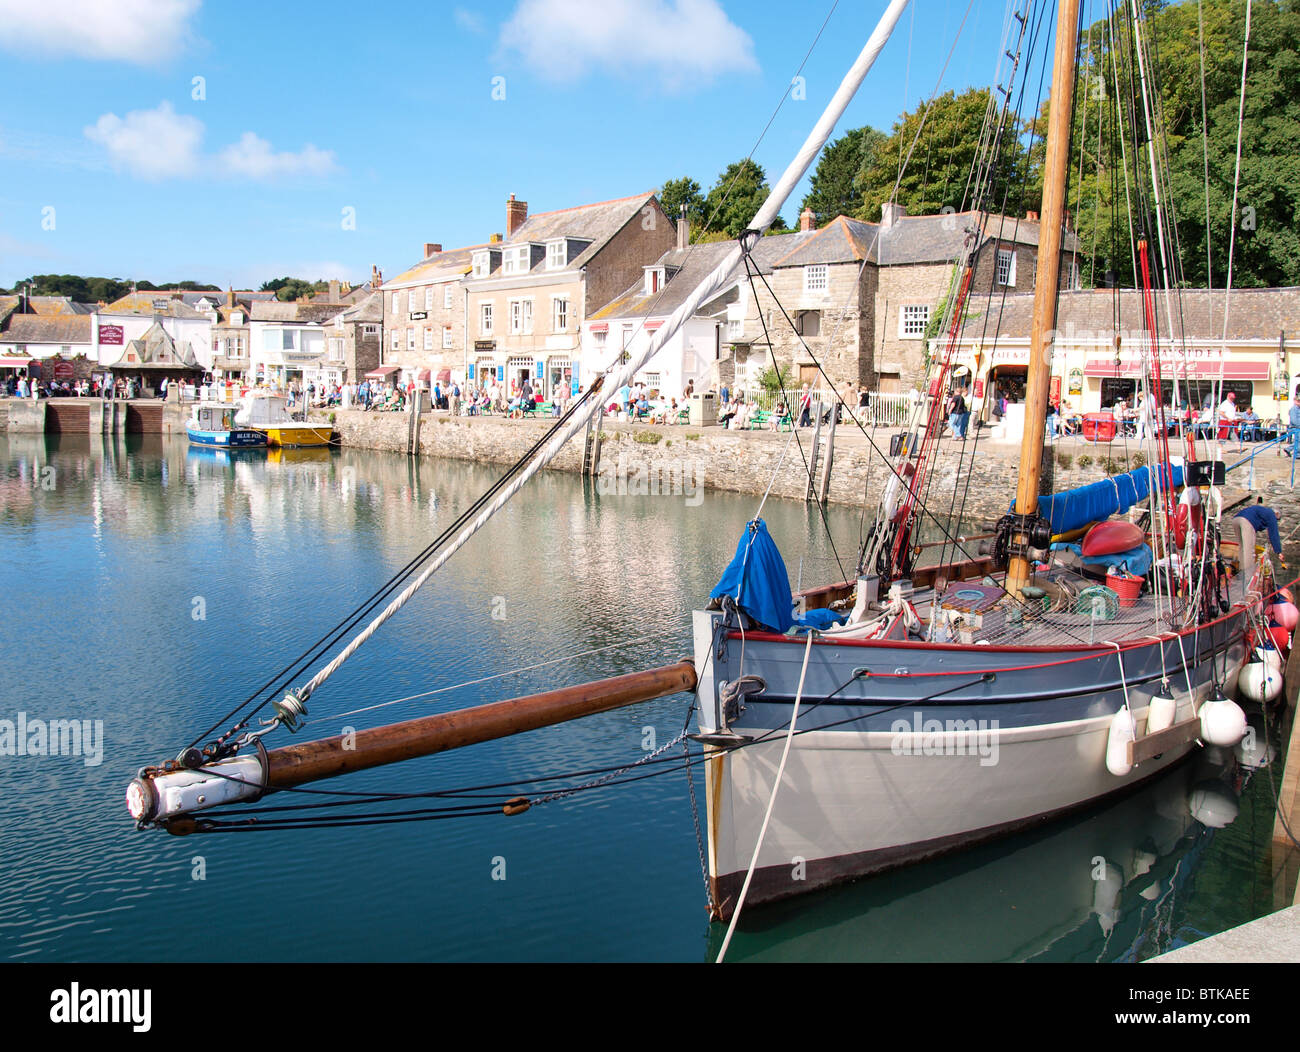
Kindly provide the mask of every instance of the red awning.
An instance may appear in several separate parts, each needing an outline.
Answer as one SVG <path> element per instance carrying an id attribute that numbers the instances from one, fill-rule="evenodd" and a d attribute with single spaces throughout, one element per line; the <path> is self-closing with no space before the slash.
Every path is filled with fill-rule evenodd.
<path id="1" fill-rule="evenodd" d="M 416 381 L 418 383 L 427 383 L 430 378 L 430 370 L 426 369 L 422 369 L 417 372 Z"/>
<path id="2" fill-rule="evenodd" d="M 1252 361 L 1209 361 L 1176 362 L 1161 360 L 1161 370 L 1165 378 L 1194 379 L 1214 379 L 1264 381 L 1269 379 L 1270 367 L 1268 362 Z M 1141 375 L 1141 363 L 1136 361 L 1121 361 L 1118 365 L 1112 360 L 1087 360 L 1084 370 L 1085 375 L 1095 377 L 1111 377 L 1134 378 Z"/>
<path id="3" fill-rule="evenodd" d="M 39 367 L 40 361 L 27 357 L 22 357 L 0 356 L 0 368 L 21 368 L 25 369 L 34 366 Z"/>
<path id="4" fill-rule="evenodd" d="M 398 371 L 399 366 L 382 366 L 364 374 L 365 378 L 384 379 Z"/>
<path id="5" fill-rule="evenodd" d="M 439 370 L 436 376 L 436 381 L 441 384 L 447 384 L 451 382 L 451 372 L 449 368 L 445 368 L 440 370 Z"/>
<path id="6" fill-rule="evenodd" d="M 652 321 L 646 321 L 644 328 L 648 331 L 655 331 L 663 325 L 663 320 L 654 320 Z"/>
<path id="7" fill-rule="evenodd" d="M 598 322 L 589 324 L 589 332 L 598 333 L 608 332 L 609 327 L 608 323 Z"/>

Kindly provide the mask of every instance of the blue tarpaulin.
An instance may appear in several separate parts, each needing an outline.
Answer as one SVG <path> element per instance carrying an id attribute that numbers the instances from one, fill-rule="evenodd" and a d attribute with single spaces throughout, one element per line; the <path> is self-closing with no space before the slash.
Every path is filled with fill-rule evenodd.
<path id="1" fill-rule="evenodd" d="M 1038 514 L 1049 518 L 1053 535 L 1066 533 L 1125 511 L 1148 497 L 1155 472 L 1155 467 L 1142 467 L 1126 473 L 1060 493 L 1040 496 Z M 1171 465 L 1173 485 L 1180 486 L 1183 480 L 1183 469 L 1177 465 Z M 1010 510 L 1015 511 L 1014 499 Z"/>
<path id="2" fill-rule="evenodd" d="M 1058 542 L 1051 545 L 1051 550 L 1070 550 L 1080 557 L 1081 562 L 1087 565 L 1103 565 L 1109 567 L 1121 567 L 1138 576 L 1145 576 L 1150 570 L 1153 559 L 1151 550 L 1146 544 L 1121 552 L 1097 556 L 1085 557 L 1082 553 L 1082 545 L 1075 543 Z"/>
<path id="3" fill-rule="evenodd" d="M 749 522 L 739 542 L 734 556 L 710 596 L 715 599 L 727 595 L 734 598 L 740 610 L 756 621 L 783 634 L 794 625 L 792 594 L 784 561 L 763 520 L 757 519 Z M 834 614 L 829 611 L 813 610 L 799 620 L 799 624 L 820 629 L 843 620 L 845 615 Z"/>

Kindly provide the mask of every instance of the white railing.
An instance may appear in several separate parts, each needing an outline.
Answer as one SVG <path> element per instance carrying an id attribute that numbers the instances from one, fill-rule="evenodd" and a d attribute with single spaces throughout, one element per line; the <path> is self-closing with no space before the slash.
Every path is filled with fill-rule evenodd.
<path id="1" fill-rule="evenodd" d="M 887 427 L 900 427 L 906 424 L 913 405 L 911 396 L 907 394 L 876 392 L 869 392 L 867 396 L 867 405 L 856 412 L 863 424 Z"/>

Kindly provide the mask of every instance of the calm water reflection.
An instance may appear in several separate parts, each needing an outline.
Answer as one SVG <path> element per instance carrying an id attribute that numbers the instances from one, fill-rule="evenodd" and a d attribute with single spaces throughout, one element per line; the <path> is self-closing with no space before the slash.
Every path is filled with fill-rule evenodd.
<path id="1" fill-rule="evenodd" d="M 505 816 L 379 827 L 182 838 L 133 831 L 121 795 L 138 766 L 171 755 L 335 623 L 426 544 L 497 477 L 499 468 L 368 453 L 225 454 L 154 439 L 0 437 L 0 528 L 9 659 L 0 665 L 1 717 L 102 719 L 107 746 L 97 767 L 78 757 L 0 757 L 0 955 L 25 960 L 156 960 L 173 953 L 178 935 L 234 924 L 257 935 L 260 957 L 273 960 L 703 960 L 715 952 L 722 933 L 707 923 L 686 782 L 679 772 Z M 886 960 L 1131 959 L 1269 911 L 1266 776 L 1249 783 L 1230 756 L 1203 757 L 1114 806 L 1029 835 L 747 916 L 729 957 Z M 699 508 L 680 497 L 602 497 L 570 475 L 543 474 L 312 699 L 313 737 L 674 661 L 690 651 L 689 611 L 715 583 L 758 499 L 710 492 Z M 353 777 L 346 788 L 418 792 L 627 762 L 681 730 L 690 702 L 679 697 Z M 815 510 L 771 500 L 763 511 L 796 579 L 819 580 L 852 563 L 861 521 L 854 511 L 831 510 L 832 547 Z M 507 678 L 391 705 L 394 700 L 558 658 L 567 660 Z M 1241 815 L 1215 832 L 1190 816 L 1188 798 Z M 190 950 L 203 959 L 242 958 L 240 940 L 191 941 Z M 1092 878 L 1098 856 L 1114 867 L 1100 884 Z"/>

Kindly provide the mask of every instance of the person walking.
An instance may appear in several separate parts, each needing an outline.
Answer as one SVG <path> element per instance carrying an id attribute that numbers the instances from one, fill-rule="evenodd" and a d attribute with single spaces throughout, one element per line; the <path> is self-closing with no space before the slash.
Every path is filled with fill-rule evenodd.
<path id="1" fill-rule="evenodd" d="M 954 439 L 964 440 L 966 436 L 966 403 L 959 389 L 954 389 L 949 400 L 949 422 Z"/>

